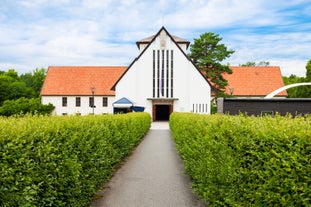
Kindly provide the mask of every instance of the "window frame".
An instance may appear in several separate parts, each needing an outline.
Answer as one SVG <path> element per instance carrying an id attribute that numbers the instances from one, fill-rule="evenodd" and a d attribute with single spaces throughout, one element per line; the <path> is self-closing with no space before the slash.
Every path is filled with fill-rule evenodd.
<path id="1" fill-rule="evenodd" d="M 89 107 L 93 108 L 95 105 L 95 101 L 94 103 L 95 99 L 94 97 L 89 97 Z"/>
<path id="2" fill-rule="evenodd" d="M 68 98 L 66 97 L 62 97 L 62 107 L 67 107 L 68 105 Z"/>
<path id="3" fill-rule="evenodd" d="M 103 97 L 102 99 L 103 103 L 102 106 L 104 107 L 108 107 L 108 97 Z"/>
<path id="4" fill-rule="evenodd" d="M 81 97 L 76 97 L 75 107 L 76 106 L 77 107 L 81 107 Z"/>

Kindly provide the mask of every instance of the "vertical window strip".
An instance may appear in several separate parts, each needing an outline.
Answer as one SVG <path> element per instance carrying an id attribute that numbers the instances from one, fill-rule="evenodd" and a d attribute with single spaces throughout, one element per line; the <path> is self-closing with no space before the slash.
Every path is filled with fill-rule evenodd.
<path id="1" fill-rule="evenodd" d="M 157 97 L 161 96 L 160 95 L 160 86 L 159 88 L 160 84 L 160 80 L 159 82 L 160 74 L 160 50 L 157 50 Z"/>
<path id="2" fill-rule="evenodd" d="M 171 98 L 175 97 L 173 95 L 173 78 L 174 80 L 173 75 L 173 70 L 174 69 L 173 65 L 174 67 L 173 62 L 173 57 L 174 53 L 173 55 L 173 50 L 171 50 Z"/>
<path id="3" fill-rule="evenodd" d="M 156 53 L 154 49 L 153 51 L 153 97 L 155 97 L 155 90 L 156 92 L 155 84 L 155 80 L 156 82 L 155 77 L 155 55 L 156 57 L 155 53 Z"/>
<path id="4" fill-rule="evenodd" d="M 164 50 L 162 50 L 162 57 L 161 64 L 162 62 L 161 67 L 162 65 L 161 70 L 161 96 L 164 96 L 164 62 L 165 64 L 164 55 Z"/>
<path id="5" fill-rule="evenodd" d="M 168 99 L 169 95 L 169 50 L 166 50 L 166 96 Z"/>

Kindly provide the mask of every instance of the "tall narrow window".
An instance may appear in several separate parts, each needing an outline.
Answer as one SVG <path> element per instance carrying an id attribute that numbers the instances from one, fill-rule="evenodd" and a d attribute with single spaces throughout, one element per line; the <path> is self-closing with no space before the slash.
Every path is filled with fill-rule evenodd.
<path id="1" fill-rule="evenodd" d="M 164 67 L 165 63 L 164 60 L 165 62 L 164 57 L 165 57 L 164 50 L 162 50 L 162 59 L 161 63 L 162 61 L 161 70 L 161 75 L 160 84 L 160 88 L 161 96 L 164 96 Z"/>
<path id="2" fill-rule="evenodd" d="M 169 95 L 169 50 L 167 50 L 166 53 L 166 96 L 168 99 Z"/>
<path id="3" fill-rule="evenodd" d="M 173 61 L 173 50 L 171 50 L 171 96 L 173 99 L 173 70 L 174 66 Z"/>
<path id="4" fill-rule="evenodd" d="M 67 107 L 67 97 L 62 97 L 62 105 L 63 107 Z"/>
<path id="5" fill-rule="evenodd" d="M 157 97 L 161 96 L 160 95 L 160 89 L 159 91 L 160 87 L 160 50 L 157 50 Z"/>
<path id="6" fill-rule="evenodd" d="M 107 107 L 108 105 L 108 98 L 107 97 L 103 97 L 103 107 Z"/>
<path id="7" fill-rule="evenodd" d="M 76 107 L 80 107 L 81 105 L 81 97 L 76 97 Z"/>
<path id="8" fill-rule="evenodd" d="M 156 92 L 155 84 L 156 80 L 155 79 L 155 68 L 156 70 L 155 64 L 155 60 L 156 62 L 155 57 L 155 50 L 153 50 L 153 97 L 155 97 L 155 90 Z"/>
<path id="9" fill-rule="evenodd" d="M 94 97 L 89 97 L 89 105 L 90 107 L 94 107 Z"/>

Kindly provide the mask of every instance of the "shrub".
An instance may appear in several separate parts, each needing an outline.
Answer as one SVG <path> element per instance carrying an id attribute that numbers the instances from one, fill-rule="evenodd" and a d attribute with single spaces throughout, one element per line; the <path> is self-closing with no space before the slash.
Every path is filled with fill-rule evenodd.
<path id="1" fill-rule="evenodd" d="M 274 117 L 250 117 L 242 116 L 212 115 L 208 116 L 182 113 L 173 113 L 170 118 L 170 126 L 178 149 L 184 161 L 186 171 L 193 180 L 193 187 L 204 200 L 211 206 L 311 206 L 311 117 L 284 117 L 278 116 Z"/>
<path id="2" fill-rule="evenodd" d="M 39 98 L 29 98 L 31 99 L 25 98 L 20 98 L 16 100 L 6 100 L 0 108 L 0 116 L 8 116 L 31 113 L 32 114 L 37 114 L 48 115 L 53 111 L 55 107 L 51 104 L 49 104 L 45 105 L 41 103 L 41 99 Z"/>
<path id="3" fill-rule="evenodd" d="M 150 127 L 151 119 L 149 114 L 145 113 L 130 113 L 132 114 L 118 115 L 88 116 L 87 117 L 75 116 L 53 117 L 39 116 L 33 117 L 28 115 L 22 118 L 0 118 L 0 206 L 85 206 L 89 205 L 92 197 L 100 185 L 108 181 L 117 163 L 121 161 L 140 141 L 143 136 Z"/>

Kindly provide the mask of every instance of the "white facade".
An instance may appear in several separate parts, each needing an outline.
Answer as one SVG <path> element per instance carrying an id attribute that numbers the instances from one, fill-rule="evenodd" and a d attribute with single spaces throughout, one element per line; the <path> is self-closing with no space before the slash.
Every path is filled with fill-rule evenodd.
<path id="1" fill-rule="evenodd" d="M 42 103 L 45 104 L 52 103 L 55 107 L 54 112 L 53 110 L 52 114 L 57 115 L 75 115 L 73 114 L 82 115 L 86 115 L 93 114 L 93 108 L 89 106 L 89 100 L 92 96 L 42 96 Z M 94 107 L 94 114 L 109 114 L 113 113 L 112 103 L 116 100 L 114 96 L 94 96 L 94 101 L 95 99 L 94 105 L 97 107 Z M 80 97 L 80 106 L 76 105 L 76 97 Z M 103 98 L 107 98 L 107 106 L 103 106 Z M 67 106 L 63 106 L 63 98 L 67 98 L 67 104 L 64 104 Z"/>
<path id="2" fill-rule="evenodd" d="M 174 111 L 179 112 L 190 112 L 208 114 L 210 113 L 210 107 L 211 87 L 205 78 L 197 69 L 191 61 L 186 57 L 186 44 L 182 43 L 178 45 L 163 27 L 158 34 L 148 46 L 142 46 L 140 55 L 131 65 L 116 85 L 116 100 L 125 97 L 133 101 L 135 105 L 145 107 L 145 111 L 153 115 L 153 120 L 159 120 L 154 116 L 157 116 L 158 108 L 167 112 L 163 113 L 170 113 Z M 159 105 L 169 105 L 169 112 L 164 108 Z"/>
<path id="3" fill-rule="evenodd" d="M 93 109 L 90 105 L 90 87 L 96 88 L 95 95 L 95 103 L 94 114 L 104 114 L 118 112 L 114 108 L 113 103 L 123 98 L 125 98 L 133 102 L 133 106 L 137 106 L 144 107 L 145 111 L 151 114 L 153 120 L 168 120 L 170 115 L 173 111 L 180 112 L 189 112 L 206 114 L 210 114 L 211 87 L 208 81 L 188 58 L 186 52 L 189 42 L 175 36 L 171 36 L 163 26 L 156 35 L 137 43 L 140 53 L 138 57 L 132 63 L 129 67 L 119 68 L 119 73 L 114 76 L 114 82 L 106 83 L 107 77 L 115 72 L 118 68 L 110 68 L 109 70 L 104 66 L 97 68 L 87 66 L 83 67 L 61 67 L 51 68 L 52 75 L 47 74 L 46 83 L 42 95 L 42 104 L 52 103 L 55 107 L 53 114 L 58 115 L 76 114 L 87 115 L 93 113 Z M 64 84 L 64 76 L 72 77 L 69 82 L 67 79 L 68 84 Z M 107 106 L 103 106 L 103 97 L 107 97 L 108 101 Z M 80 97 L 80 106 L 76 106 L 76 97 Z M 121 112 L 128 112 L 128 107 L 120 108 Z M 98 74 L 104 70 L 109 71 L 99 76 Z M 59 84 L 52 84 L 57 80 Z M 64 105 L 64 97 L 67 101 Z M 79 79 L 74 79 L 74 77 L 79 77 Z M 110 90 L 114 87 L 114 91 Z M 78 94 L 77 96 L 71 94 Z"/>

